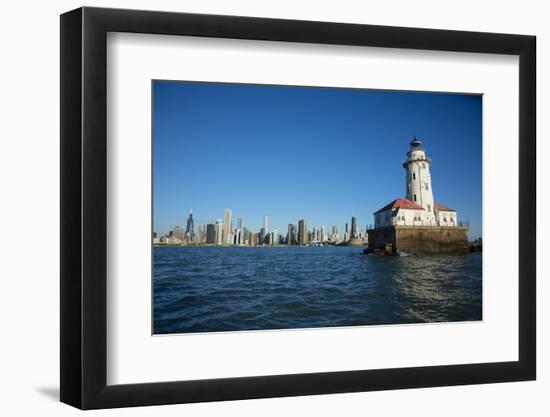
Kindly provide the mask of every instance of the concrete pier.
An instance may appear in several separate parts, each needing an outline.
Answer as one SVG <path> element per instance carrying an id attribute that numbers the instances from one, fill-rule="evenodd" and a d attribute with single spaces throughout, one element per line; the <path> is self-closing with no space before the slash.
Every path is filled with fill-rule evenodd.
<path id="1" fill-rule="evenodd" d="M 391 244 L 395 254 L 401 251 L 412 253 L 466 253 L 470 251 L 467 233 L 469 227 L 420 226 L 390 226 L 392 227 L 379 228 L 368 231 L 369 250 L 373 251 L 377 249 L 387 250 L 387 244 Z"/>

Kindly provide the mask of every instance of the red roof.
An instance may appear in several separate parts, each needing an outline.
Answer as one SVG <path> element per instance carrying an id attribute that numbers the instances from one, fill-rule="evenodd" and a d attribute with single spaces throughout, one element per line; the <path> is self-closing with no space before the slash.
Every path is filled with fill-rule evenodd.
<path id="1" fill-rule="evenodd" d="M 435 203 L 434 205 L 434 209 L 437 211 L 455 212 L 456 212 L 456 210 L 451 208 L 446 207 L 440 204 Z"/>
<path id="2" fill-rule="evenodd" d="M 379 213 L 380 212 L 395 208 L 411 209 L 420 210 L 424 210 L 421 206 L 408 199 L 396 199 L 391 202 L 385 206 L 374 213 L 375 214 Z"/>

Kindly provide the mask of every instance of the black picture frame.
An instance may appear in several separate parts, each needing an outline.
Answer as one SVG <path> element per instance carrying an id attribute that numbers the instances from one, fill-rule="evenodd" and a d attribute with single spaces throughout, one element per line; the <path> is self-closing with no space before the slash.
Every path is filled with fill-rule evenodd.
<path id="1" fill-rule="evenodd" d="M 60 310 L 61 328 L 61 401 L 82 409 L 89 409 L 321 394 L 534 380 L 536 375 L 536 41 L 533 36 L 303 21 L 211 15 L 95 8 L 84 7 L 61 15 L 61 306 Z M 505 362 L 281 375 L 118 385 L 107 386 L 107 284 L 107 172 L 106 49 L 108 32 L 120 32 L 345 45 L 518 55 L 519 59 L 519 239 L 517 246 L 519 257 L 519 361 Z"/>

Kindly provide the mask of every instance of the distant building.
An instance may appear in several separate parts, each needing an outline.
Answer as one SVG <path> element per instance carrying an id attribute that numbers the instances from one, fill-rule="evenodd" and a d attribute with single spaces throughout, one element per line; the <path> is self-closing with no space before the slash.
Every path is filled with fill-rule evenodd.
<path id="1" fill-rule="evenodd" d="M 206 225 L 204 224 L 200 224 L 198 230 L 198 243 L 205 243 L 206 239 Z"/>
<path id="2" fill-rule="evenodd" d="M 223 231 L 222 240 L 223 244 L 229 244 L 230 242 L 230 236 L 232 229 L 232 212 L 230 209 L 226 209 L 224 212 L 223 227 Z"/>
<path id="3" fill-rule="evenodd" d="M 153 245 L 156 245 L 161 244 L 161 238 L 156 235 L 158 234 L 154 233 L 153 236 Z"/>
<path id="4" fill-rule="evenodd" d="M 286 241 L 287 245 L 292 245 L 296 244 L 296 229 L 294 225 L 293 224 L 289 224 L 288 226 L 287 239 Z"/>
<path id="5" fill-rule="evenodd" d="M 267 234 L 268 234 L 268 217 L 265 215 L 263 218 L 263 229 L 264 235 Z"/>
<path id="6" fill-rule="evenodd" d="M 350 246 L 362 246 L 363 244 L 363 238 L 361 237 L 361 233 L 358 231 L 356 217 L 353 216 L 351 220 L 351 229 L 349 233 L 346 237 L 346 244 Z"/>
<path id="7" fill-rule="evenodd" d="M 181 245 L 183 242 L 184 241 L 174 236 L 170 236 L 163 238 L 163 243 L 169 245 Z"/>
<path id="8" fill-rule="evenodd" d="M 181 229 L 179 225 L 176 225 L 172 231 L 170 231 L 169 236 L 170 237 L 176 237 L 174 238 L 181 240 L 179 241 L 184 241 L 185 233 L 183 229 Z"/>
<path id="9" fill-rule="evenodd" d="M 279 243 L 279 232 L 277 228 L 274 228 L 272 232 L 272 243 L 270 244 L 275 244 L 275 245 Z"/>
<path id="10" fill-rule="evenodd" d="M 194 237 L 194 223 L 192 214 L 192 210 L 191 208 L 187 222 L 186 233 L 189 241 L 192 242 Z"/>
<path id="11" fill-rule="evenodd" d="M 251 233 L 245 226 L 243 229 L 243 237 L 244 241 L 243 244 L 248 245 L 250 244 L 250 237 Z"/>
<path id="12" fill-rule="evenodd" d="M 257 246 L 259 243 L 259 237 L 258 233 L 251 233 L 250 235 L 250 239 L 249 244 L 252 246 Z"/>
<path id="13" fill-rule="evenodd" d="M 234 234 L 234 238 L 233 243 L 237 245 L 241 245 L 242 243 L 242 230 L 240 229 L 235 229 Z"/>
<path id="14" fill-rule="evenodd" d="M 216 228 L 214 224 L 207 224 L 206 229 L 206 243 L 209 244 L 215 244 L 216 242 Z"/>
<path id="15" fill-rule="evenodd" d="M 217 245 L 221 245 L 224 244 L 224 225 L 222 221 L 221 220 L 217 220 L 216 223 L 215 228 L 216 226 L 216 243 Z"/>
<path id="16" fill-rule="evenodd" d="M 302 219 L 300 219 L 298 223 L 298 244 L 300 245 L 304 245 L 308 243 L 308 237 L 307 224 L 306 220 Z"/>
<path id="17" fill-rule="evenodd" d="M 244 243 L 244 236 L 243 223 L 242 218 L 238 218 L 237 221 L 237 229 L 235 233 L 236 233 L 236 244 L 241 245 L 245 244 Z"/>

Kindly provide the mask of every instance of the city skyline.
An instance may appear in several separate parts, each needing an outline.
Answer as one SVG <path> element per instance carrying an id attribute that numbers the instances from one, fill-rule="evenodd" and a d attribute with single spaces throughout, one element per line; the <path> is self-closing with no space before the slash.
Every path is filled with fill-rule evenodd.
<path id="1" fill-rule="evenodd" d="M 264 227 L 265 223 L 270 223 L 270 215 L 262 215 L 258 226 L 250 226 L 251 223 L 241 216 L 237 217 L 233 223 L 233 210 L 225 208 L 222 212 L 220 216 L 214 218 L 208 219 L 200 217 L 196 217 L 192 209 L 188 209 L 187 214 L 178 217 L 174 215 L 173 219 L 177 221 L 168 226 L 167 230 L 160 230 L 154 229 L 154 232 L 159 235 L 166 235 L 177 226 L 184 230 L 184 225 L 189 224 L 189 215 L 192 215 L 192 223 L 197 224 L 193 234 L 197 234 L 197 228 L 202 225 L 206 226 L 210 224 L 215 226 L 219 221 L 224 226 L 229 223 L 224 222 L 224 216 L 227 210 L 231 211 L 230 222 L 232 229 L 227 229 L 228 232 L 245 227 L 250 230 L 258 232 Z M 323 228 L 332 231 L 335 225 L 337 230 L 348 231 L 351 235 L 354 218 L 356 222 L 356 230 L 366 230 L 369 226 L 373 226 L 373 220 L 364 222 L 357 221 L 357 216 L 350 215 L 348 219 L 341 222 L 330 222 L 327 224 L 308 224 L 309 230 Z M 307 222 L 307 218 L 303 216 L 298 216 L 295 220 L 284 225 L 273 225 L 268 228 L 268 232 L 276 229 L 281 233 L 287 230 L 288 226 L 292 224 L 297 227 L 300 220 L 303 219 Z M 189 232 L 188 225 L 184 231 Z M 241 223 L 241 227 L 239 227 L 239 220 Z M 345 230 L 347 225 L 349 230 Z"/>
<path id="2" fill-rule="evenodd" d="M 470 239 L 481 236 L 481 97 L 469 95 L 326 88 L 155 81 L 153 85 L 154 183 L 154 230 L 164 234 L 176 224 L 185 225 L 188 210 L 193 207 L 195 225 L 211 223 L 223 218 L 224 209 L 231 207 L 236 218 L 241 218 L 251 229 L 258 230 L 263 226 L 263 215 L 269 215 L 269 227 L 283 231 L 303 217 L 310 226 L 332 228 L 335 223 L 340 230 L 354 216 L 360 229 L 373 222 L 372 217 L 382 202 L 403 194 L 403 170 L 401 166 L 407 144 L 414 133 L 424 139 L 435 162 L 432 168 L 434 176 L 433 187 L 441 201 L 460 210 L 460 220 L 470 222 Z"/>
<path id="3" fill-rule="evenodd" d="M 171 229 L 164 233 L 153 231 L 154 243 L 160 243 L 161 238 L 175 237 L 183 243 L 207 243 L 221 245 L 245 244 L 245 238 L 248 246 L 248 234 L 257 234 L 259 238 L 259 245 L 267 243 L 271 245 L 282 244 L 290 244 L 303 245 L 313 242 L 345 242 L 355 239 L 360 238 L 366 242 L 368 229 L 372 227 L 372 224 L 366 224 L 364 228 L 357 225 L 355 216 L 351 216 L 351 223 L 346 222 L 342 233 L 338 233 L 338 224 L 331 225 L 328 230 L 333 231 L 327 233 L 327 227 L 323 225 L 308 225 L 307 220 L 303 218 L 288 224 L 286 228 L 280 228 L 275 226 L 270 229 L 267 227 L 269 216 L 265 215 L 262 218 L 262 226 L 258 229 L 250 228 L 241 217 L 237 218 L 236 225 L 232 222 L 233 214 L 232 209 L 225 209 L 223 219 L 218 219 L 205 223 L 198 223 L 198 230 L 194 229 L 193 209 L 189 209 L 185 231 L 179 224 L 175 224 Z M 246 238 L 240 234 L 245 233 Z M 270 234 L 272 240 L 269 240 Z"/>

